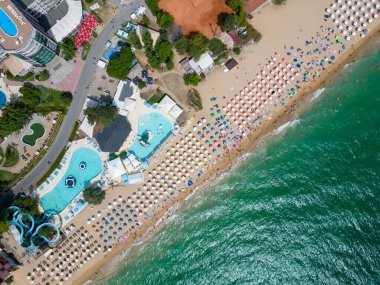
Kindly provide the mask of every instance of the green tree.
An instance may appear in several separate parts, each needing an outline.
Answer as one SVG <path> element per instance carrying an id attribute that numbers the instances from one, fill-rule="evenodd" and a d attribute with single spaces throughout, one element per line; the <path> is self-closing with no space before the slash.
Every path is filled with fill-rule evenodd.
<path id="1" fill-rule="evenodd" d="M 162 10 L 161 10 L 156 14 L 157 20 L 157 22 L 160 27 L 164 29 L 167 28 L 172 25 L 174 20 L 173 16 L 166 12 Z"/>
<path id="2" fill-rule="evenodd" d="M 227 2 L 228 6 L 232 9 L 237 13 L 238 13 L 244 8 L 244 4 L 243 4 L 242 0 L 228 0 Z"/>
<path id="3" fill-rule="evenodd" d="M 239 47 L 235 47 L 232 49 L 235 54 L 239 55 L 241 53 L 241 49 Z"/>
<path id="4" fill-rule="evenodd" d="M 16 198 L 12 203 L 12 205 L 19 207 L 21 210 L 28 213 L 34 217 L 36 217 L 40 215 L 39 206 L 39 204 L 37 200 L 31 197 L 19 197 L 21 198 Z"/>
<path id="5" fill-rule="evenodd" d="M 20 88 L 19 91 L 22 96 L 20 99 L 23 103 L 33 109 L 39 104 L 40 100 L 40 90 L 32 86 L 24 86 Z"/>
<path id="6" fill-rule="evenodd" d="M 114 106 L 108 105 L 104 106 L 102 106 L 94 108 L 87 108 L 84 112 L 85 116 L 86 115 L 89 122 L 92 125 L 96 123 L 103 124 L 101 125 L 105 126 L 111 123 L 116 114 L 117 110 Z"/>
<path id="7" fill-rule="evenodd" d="M 183 78 L 186 85 L 190 85 L 197 86 L 202 79 L 197 73 L 193 72 L 185 74 L 184 74 Z"/>
<path id="8" fill-rule="evenodd" d="M 151 11 L 153 15 L 156 15 L 160 10 L 159 6 L 158 5 L 159 0 L 146 0 L 146 3 L 148 7 Z"/>
<path id="9" fill-rule="evenodd" d="M 10 145 L 8 145 L 6 149 L 5 158 L 6 159 L 3 165 L 5 167 L 11 167 L 17 164 L 19 160 L 19 154 L 18 149 Z"/>
<path id="10" fill-rule="evenodd" d="M 142 46 L 140 39 L 135 31 L 131 31 L 128 36 L 128 41 L 132 46 L 138 50 L 139 50 L 143 47 Z"/>
<path id="11" fill-rule="evenodd" d="M 138 88 L 141 89 L 145 88 L 146 87 L 146 83 L 144 81 L 140 80 L 137 85 L 138 85 Z"/>
<path id="12" fill-rule="evenodd" d="M 34 110 L 20 100 L 19 99 L 5 105 L 2 110 L 2 115 L 0 118 L 0 137 L 6 137 L 14 132 L 19 130 L 23 128 L 26 123 L 31 119 Z"/>
<path id="13" fill-rule="evenodd" d="M 95 187 L 97 188 L 86 188 L 83 192 L 83 197 L 86 202 L 93 205 L 99 205 L 105 198 L 105 191 L 104 191 L 99 187 Z"/>
<path id="14" fill-rule="evenodd" d="M 158 39 L 158 40 L 155 46 L 155 51 L 157 56 L 160 63 L 167 62 L 168 60 L 173 58 L 172 46 L 171 45 L 167 40 L 162 39 Z"/>
<path id="15" fill-rule="evenodd" d="M 220 13 L 218 16 L 218 25 L 221 27 L 222 31 L 231 31 L 235 29 L 237 25 L 237 22 L 236 15 L 234 14 Z"/>
<path id="16" fill-rule="evenodd" d="M 208 42 L 208 47 L 211 52 L 216 55 L 220 54 L 222 52 L 227 49 L 226 45 L 220 40 L 218 38 L 214 38 Z"/>
<path id="17" fill-rule="evenodd" d="M 232 8 L 235 12 L 238 25 L 243 26 L 246 21 L 246 17 L 247 15 L 245 11 L 244 10 L 244 5 L 242 1 L 243 0 L 229 0 L 228 2 L 228 6 Z"/>
<path id="18" fill-rule="evenodd" d="M 147 31 L 142 34 L 142 42 L 143 42 L 146 49 L 153 49 L 153 40 L 149 31 Z"/>
<path id="19" fill-rule="evenodd" d="M 142 18 L 141 23 L 143 26 L 148 27 L 150 25 L 150 21 L 148 17 L 144 14 Z"/>
<path id="20" fill-rule="evenodd" d="M 49 79 L 50 75 L 50 74 L 48 70 L 43 70 L 43 71 L 36 75 L 35 78 L 39 81 L 45 81 Z"/>
<path id="21" fill-rule="evenodd" d="M 176 40 L 175 47 L 178 53 L 182 55 L 186 53 L 187 49 L 188 49 L 189 43 L 188 39 L 184 36 L 181 36 L 177 41 Z"/>
<path id="22" fill-rule="evenodd" d="M 8 231 L 9 229 L 9 223 L 6 221 L 0 221 L 0 235 L 2 235 Z"/>
<path id="23" fill-rule="evenodd" d="M 126 80 L 129 72 L 132 66 L 132 64 L 135 58 L 133 53 L 132 52 L 130 47 L 125 47 L 120 53 L 118 56 L 110 60 L 107 66 L 107 74 L 110 76 L 120 80 Z"/>
<path id="24" fill-rule="evenodd" d="M 192 32 L 188 37 L 189 42 L 188 53 L 191 56 L 198 58 L 207 50 L 208 41 L 207 37 L 202 34 L 197 32 Z"/>
<path id="25" fill-rule="evenodd" d="M 60 45 L 60 50 L 62 51 L 62 55 L 65 60 L 67 61 L 72 59 L 76 56 L 75 55 L 77 49 L 75 47 L 75 37 L 73 36 L 69 36 L 71 37 L 67 37 Z"/>

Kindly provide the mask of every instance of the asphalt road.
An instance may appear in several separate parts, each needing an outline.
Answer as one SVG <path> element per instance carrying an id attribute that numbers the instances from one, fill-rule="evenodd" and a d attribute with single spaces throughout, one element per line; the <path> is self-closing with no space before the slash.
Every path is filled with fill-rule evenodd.
<path id="1" fill-rule="evenodd" d="M 87 96 L 87 90 L 96 68 L 96 64 L 97 60 L 104 50 L 106 43 L 116 31 L 118 26 L 123 22 L 130 19 L 130 14 L 138 7 L 145 4 L 144 0 L 139 0 L 129 1 L 123 6 L 121 6 L 119 1 L 115 0 L 110 1 L 119 8 L 118 13 L 114 18 L 103 30 L 98 36 L 95 42 L 92 46 L 84 66 L 82 72 L 77 88 L 73 95 L 73 100 L 71 103 L 69 110 L 53 143 L 43 158 L 34 169 L 25 176 L 23 180 L 18 183 L 13 189 L 14 194 L 23 191 L 36 184 L 39 180 L 51 167 L 51 163 L 55 161 L 60 153 L 66 146 L 74 125 L 79 116 Z"/>

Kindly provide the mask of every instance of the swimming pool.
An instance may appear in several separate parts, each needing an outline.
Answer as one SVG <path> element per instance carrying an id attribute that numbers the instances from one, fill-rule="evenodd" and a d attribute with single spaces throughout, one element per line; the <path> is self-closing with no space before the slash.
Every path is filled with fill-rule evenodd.
<path id="1" fill-rule="evenodd" d="M 0 27 L 4 32 L 6 34 L 11 37 L 12 37 L 16 36 L 18 32 L 16 24 L 15 24 L 5 11 L 1 8 L 0 9 Z"/>
<path id="2" fill-rule="evenodd" d="M 107 60 L 110 60 L 118 56 L 120 53 L 117 49 L 111 48 L 107 50 L 104 56 Z"/>
<path id="3" fill-rule="evenodd" d="M 172 123 L 166 118 L 162 115 L 158 113 L 150 113 L 139 116 L 138 123 L 138 128 L 137 135 L 142 136 L 146 131 L 150 131 L 152 133 L 152 137 L 150 141 L 148 146 L 143 146 L 140 142 L 140 138 L 137 138 L 132 145 L 129 151 L 142 160 L 146 160 L 157 147 L 169 136 L 173 129 Z"/>
<path id="4" fill-rule="evenodd" d="M 44 210 L 46 211 L 50 209 L 60 212 L 65 209 L 70 202 L 89 184 L 91 180 L 99 174 L 102 168 L 102 162 L 97 152 L 87 147 L 76 149 L 73 154 L 70 163 L 66 172 L 55 188 L 41 198 L 40 203 Z M 76 182 L 74 187 L 70 188 L 65 186 L 65 179 L 70 176 L 75 177 Z M 80 169 L 80 165 L 83 161 L 86 165 L 85 169 Z"/>
<path id="5" fill-rule="evenodd" d="M 0 91 L 0 109 L 2 109 L 6 103 L 6 96 L 4 92 Z"/>

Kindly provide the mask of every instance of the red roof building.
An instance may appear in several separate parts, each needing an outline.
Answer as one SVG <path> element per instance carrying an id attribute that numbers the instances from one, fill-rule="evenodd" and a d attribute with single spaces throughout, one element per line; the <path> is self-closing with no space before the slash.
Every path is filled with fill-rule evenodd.
<path id="1" fill-rule="evenodd" d="M 232 32 L 230 33 L 229 34 L 229 35 L 232 39 L 235 45 L 240 45 L 241 41 L 240 37 L 236 34 L 238 33 Z"/>

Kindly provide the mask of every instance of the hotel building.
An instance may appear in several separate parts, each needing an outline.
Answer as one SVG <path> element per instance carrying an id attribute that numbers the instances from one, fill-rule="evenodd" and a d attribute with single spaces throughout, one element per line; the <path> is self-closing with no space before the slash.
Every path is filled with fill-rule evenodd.
<path id="1" fill-rule="evenodd" d="M 50 38 L 47 34 L 32 17 L 29 17 L 27 13 L 23 14 L 16 6 L 8 0 L 2 0 L 0 3 L 0 58 L 7 54 L 12 54 L 34 65 L 40 66 L 45 65 L 53 59 L 57 53 L 58 48 L 57 43 Z"/>

